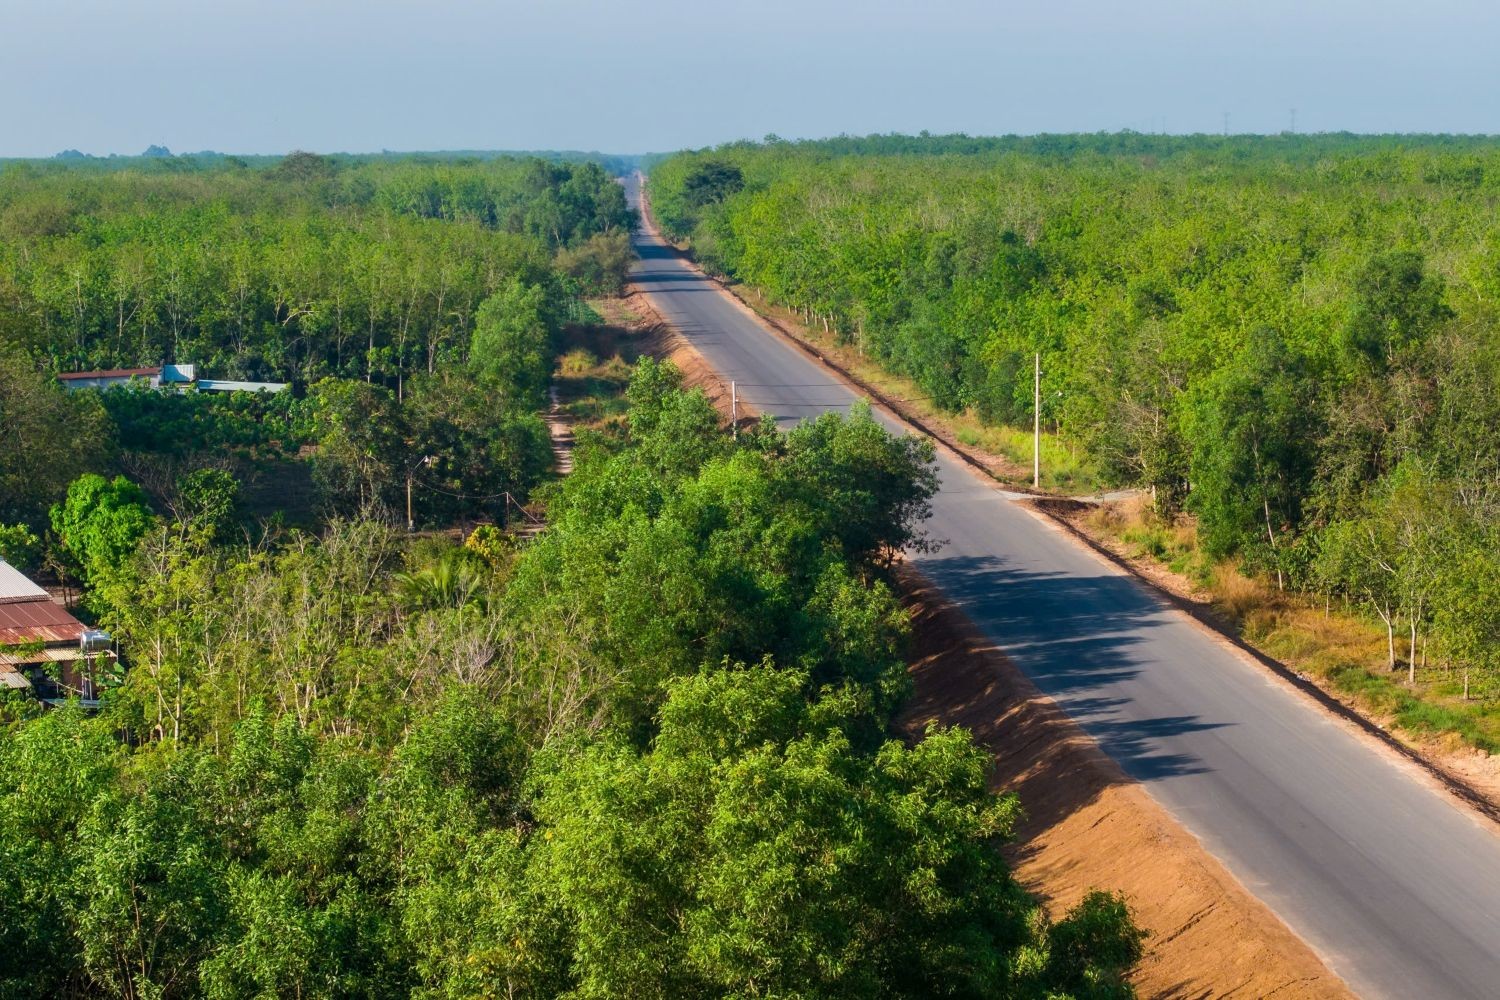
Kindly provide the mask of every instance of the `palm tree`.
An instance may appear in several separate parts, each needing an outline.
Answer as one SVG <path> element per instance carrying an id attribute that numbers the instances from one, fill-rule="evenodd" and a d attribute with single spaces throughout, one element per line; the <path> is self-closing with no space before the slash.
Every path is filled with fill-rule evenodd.
<path id="1" fill-rule="evenodd" d="M 431 564 L 413 572 L 394 574 L 395 579 L 403 605 L 411 612 L 441 608 L 458 608 L 481 605 L 483 599 L 484 569 L 473 554 L 461 548 L 444 550 Z"/>

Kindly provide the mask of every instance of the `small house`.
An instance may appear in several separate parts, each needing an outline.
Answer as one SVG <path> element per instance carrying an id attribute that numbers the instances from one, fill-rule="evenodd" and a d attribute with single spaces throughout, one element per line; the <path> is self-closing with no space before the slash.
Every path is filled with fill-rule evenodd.
<path id="1" fill-rule="evenodd" d="M 59 374 L 58 379 L 67 390 L 106 389 L 116 386 L 128 386 L 134 379 L 143 379 L 151 388 L 184 391 L 227 392 L 236 391 L 278 393 L 287 388 L 287 383 L 200 379 L 196 376 L 196 366 L 192 364 L 169 365 L 154 367 L 85 371 Z"/>
<path id="2" fill-rule="evenodd" d="M 0 689 L 31 690 L 42 700 L 56 705 L 70 697 L 79 697 L 86 706 L 97 705 L 97 678 L 102 671 L 113 666 L 116 657 L 108 634 L 84 626 L 47 592 L 5 561 L 0 559 Z"/>

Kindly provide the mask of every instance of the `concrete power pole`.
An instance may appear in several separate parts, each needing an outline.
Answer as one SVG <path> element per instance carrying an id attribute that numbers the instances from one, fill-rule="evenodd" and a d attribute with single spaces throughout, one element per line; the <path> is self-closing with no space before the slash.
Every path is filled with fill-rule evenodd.
<path id="1" fill-rule="evenodd" d="M 1038 351 L 1035 355 L 1034 374 L 1034 450 L 1033 488 L 1039 490 L 1040 486 L 1040 355 Z"/>
<path id="2" fill-rule="evenodd" d="M 738 419 L 737 392 L 737 383 L 731 380 L 731 404 L 732 436 L 737 441 Z"/>

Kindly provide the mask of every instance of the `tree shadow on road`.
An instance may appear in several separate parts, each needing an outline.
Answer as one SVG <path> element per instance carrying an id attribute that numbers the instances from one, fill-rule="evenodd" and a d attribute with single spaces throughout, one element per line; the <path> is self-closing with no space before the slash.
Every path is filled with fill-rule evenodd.
<path id="1" fill-rule="evenodd" d="M 1001 656 L 1016 675 L 1011 685 L 1045 693 L 1097 742 L 1104 752 L 1131 776 L 1144 782 L 1206 771 L 1200 759 L 1166 747 L 1173 737 L 1220 728 L 1226 724 L 1188 715 L 1144 717 L 1119 689 L 1140 674 L 1142 666 L 1135 652 L 1149 631 L 1163 623 L 1167 609 L 1127 578 L 1108 575 L 1083 577 L 1029 572 L 1009 567 L 1003 559 L 953 556 L 921 559 L 921 574 L 964 611 L 972 634 L 968 641 L 988 656 Z M 964 723 L 979 732 L 996 721 L 973 717 Z M 1001 636 L 1009 655 L 999 654 L 985 636 Z"/>

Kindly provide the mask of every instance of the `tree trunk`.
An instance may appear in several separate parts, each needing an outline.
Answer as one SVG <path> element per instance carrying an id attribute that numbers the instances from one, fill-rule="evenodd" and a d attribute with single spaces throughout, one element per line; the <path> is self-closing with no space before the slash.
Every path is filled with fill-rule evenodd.
<path id="1" fill-rule="evenodd" d="M 1415 685 L 1416 653 L 1417 623 L 1415 616 L 1411 619 L 1410 626 L 1410 642 L 1408 660 L 1408 684 Z"/>

